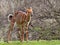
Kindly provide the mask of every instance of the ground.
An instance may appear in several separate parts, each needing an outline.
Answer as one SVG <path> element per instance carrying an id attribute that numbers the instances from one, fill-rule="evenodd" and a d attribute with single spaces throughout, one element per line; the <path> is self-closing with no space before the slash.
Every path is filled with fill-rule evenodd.
<path id="1" fill-rule="evenodd" d="M 0 45 L 60 45 L 60 40 L 53 40 L 49 41 L 43 40 L 39 40 L 41 41 L 31 41 L 25 42 L 27 41 L 22 42 L 22 43 L 18 41 L 9 41 L 9 43 L 7 43 L 2 41 L 1 40 Z"/>

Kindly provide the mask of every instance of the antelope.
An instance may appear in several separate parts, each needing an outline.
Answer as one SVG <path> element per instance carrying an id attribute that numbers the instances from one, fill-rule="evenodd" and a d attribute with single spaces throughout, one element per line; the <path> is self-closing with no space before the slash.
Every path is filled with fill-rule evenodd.
<path id="1" fill-rule="evenodd" d="M 14 14 L 10 14 L 8 15 L 8 19 L 10 23 L 10 24 L 8 32 L 8 41 L 11 40 L 11 32 L 12 32 L 14 28 L 14 24 L 16 24 L 19 30 L 18 32 L 20 35 L 19 36 L 21 41 L 24 41 L 24 33 L 26 33 L 26 41 L 28 41 L 28 27 L 31 20 L 31 16 L 32 12 L 33 12 L 31 7 L 27 9 L 26 8 L 26 12 L 20 11 L 15 11 Z"/>

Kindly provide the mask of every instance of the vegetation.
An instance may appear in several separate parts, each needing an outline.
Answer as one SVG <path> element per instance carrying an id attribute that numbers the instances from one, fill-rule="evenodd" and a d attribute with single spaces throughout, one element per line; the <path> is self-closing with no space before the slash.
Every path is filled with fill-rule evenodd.
<path id="1" fill-rule="evenodd" d="M 60 0 L 33 0 L 35 1 L 31 0 L 0 0 L 0 40 L 3 40 L 1 39 L 6 40 L 7 38 L 7 33 L 9 28 L 8 27 L 10 23 L 9 23 L 7 18 L 8 14 L 11 14 L 12 12 L 12 15 L 15 10 L 20 10 L 25 11 L 25 8 L 32 7 L 33 11 L 33 15 L 31 17 L 31 24 L 29 26 L 29 40 L 37 40 L 41 39 L 48 40 L 55 39 L 55 40 L 59 39 L 60 41 Z M 16 29 L 17 30 L 15 27 L 13 33 L 12 31 L 13 35 L 11 35 L 13 41 L 14 40 L 18 40 L 17 35 L 16 31 L 17 33 Z"/>
<path id="2" fill-rule="evenodd" d="M 60 45 L 60 40 L 53 40 L 49 41 L 43 40 L 39 40 L 41 41 L 33 41 L 23 42 L 15 41 L 11 41 L 8 43 L 4 42 L 0 42 L 0 45 Z"/>

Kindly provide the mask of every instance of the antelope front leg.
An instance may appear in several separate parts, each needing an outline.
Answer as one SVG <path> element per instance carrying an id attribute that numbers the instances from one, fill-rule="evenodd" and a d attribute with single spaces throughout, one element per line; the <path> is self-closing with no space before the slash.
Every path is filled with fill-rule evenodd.
<path id="1" fill-rule="evenodd" d="M 28 41 L 28 25 L 26 25 L 26 41 Z"/>

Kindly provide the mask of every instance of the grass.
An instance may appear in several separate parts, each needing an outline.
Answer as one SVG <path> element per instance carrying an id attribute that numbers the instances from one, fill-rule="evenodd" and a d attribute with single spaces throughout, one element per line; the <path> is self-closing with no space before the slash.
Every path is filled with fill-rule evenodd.
<path id="1" fill-rule="evenodd" d="M 27 41 L 22 42 L 16 41 L 9 41 L 9 43 L 3 42 L 4 41 L 0 42 L 0 45 L 60 45 L 60 40 L 53 40 L 49 41 L 43 40 L 39 40 L 41 41 L 31 41 L 25 42 Z"/>

